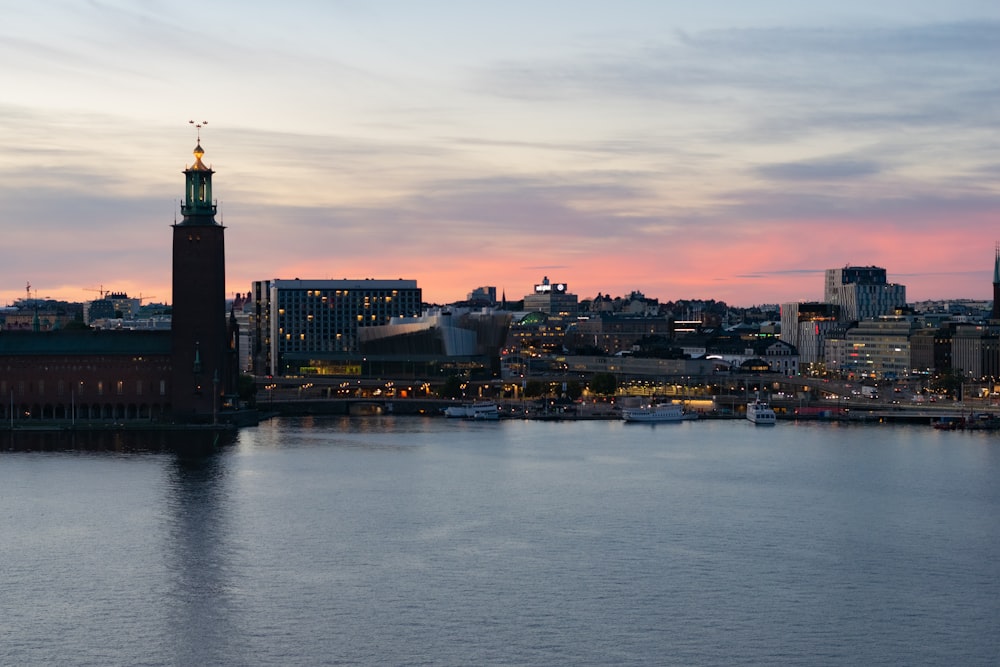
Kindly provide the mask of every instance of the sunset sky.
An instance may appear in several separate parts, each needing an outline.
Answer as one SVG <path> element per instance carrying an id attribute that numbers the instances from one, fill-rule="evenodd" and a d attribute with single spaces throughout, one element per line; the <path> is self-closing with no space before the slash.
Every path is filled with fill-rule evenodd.
<path id="1" fill-rule="evenodd" d="M 188 120 L 209 121 L 201 136 L 226 232 L 228 291 L 248 291 L 252 280 L 275 278 L 415 278 L 428 302 L 447 303 L 488 284 L 518 300 L 546 275 L 582 298 L 639 291 L 662 300 L 715 299 L 739 306 L 823 298 L 822 270 L 851 264 L 885 266 L 890 280 L 907 286 L 907 299 L 990 298 L 995 249 L 1000 233 L 1000 2 L 965 0 L 794 1 L 550 0 L 484 2 L 387 0 L 142 2 L 60 0 L 30 3 L 0 0 L 0 201 L 3 211 L 0 305 L 24 296 L 30 281 L 34 296 L 86 301 L 105 288 L 169 303 L 171 232 L 196 136 Z"/>

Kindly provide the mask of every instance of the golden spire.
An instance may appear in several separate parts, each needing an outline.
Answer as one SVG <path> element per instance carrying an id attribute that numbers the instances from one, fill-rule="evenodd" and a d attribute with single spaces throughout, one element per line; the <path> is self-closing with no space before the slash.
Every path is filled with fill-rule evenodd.
<path id="1" fill-rule="evenodd" d="M 195 125 L 197 132 L 197 139 L 196 146 L 193 152 L 196 159 L 195 162 L 190 169 L 195 170 L 210 170 L 203 163 L 201 159 L 204 154 L 204 150 L 200 145 L 200 130 L 203 126 L 207 125 L 207 121 L 202 121 L 201 123 L 197 123 L 193 120 L 189 120 L 189 124 Z"/>

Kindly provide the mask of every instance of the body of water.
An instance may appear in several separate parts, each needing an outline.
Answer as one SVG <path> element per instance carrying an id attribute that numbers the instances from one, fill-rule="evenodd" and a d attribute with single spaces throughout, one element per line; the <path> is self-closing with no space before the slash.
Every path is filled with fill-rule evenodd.
<path id="1" fill-rule="evenodd" d="M 165 435 L 121 434 L 79 442 L 14 435 L 0 462 L 0 665 L 997 665 L 1000 652 L 1000 434 L 934 431 L 928 427 L 781 423 L 766 429 L 741 421 L 708 421 L 650 426 L 617 422 L 472 422 L 392 416 L 372 418 L 282 419 L 244 430 L 210 456 L 177 455 Z"/>

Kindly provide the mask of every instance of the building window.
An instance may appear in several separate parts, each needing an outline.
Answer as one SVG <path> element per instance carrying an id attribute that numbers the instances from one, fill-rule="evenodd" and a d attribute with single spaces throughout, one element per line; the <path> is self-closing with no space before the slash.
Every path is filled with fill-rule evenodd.
<path id="1" fill-rule="evenodd" d="M 160 383 L 160 395 L 164 397 L 167 393 L 167 384 L 166 380 L 161 380 Z"/>
<path id="2" fill-rule="evenodd" d="M 116 394 L 121 396 L 124 392 L 124 383 L 122 380 L 118 380 L 116 384 Z"/>

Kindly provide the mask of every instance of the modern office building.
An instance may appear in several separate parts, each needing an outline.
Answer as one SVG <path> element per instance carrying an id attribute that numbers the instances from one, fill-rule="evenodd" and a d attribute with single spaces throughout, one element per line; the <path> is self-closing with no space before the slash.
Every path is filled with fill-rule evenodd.
<path id="1" fill-rule="evenodd" d="M 841 320 L 841 309 L 839 305 L 827 303 L 807 302 L 795 302 L 781 304 L 781 340 L 793 345 L 798 351 L 798 363 L 803 366 L 823 361 L 825 352 L 824 345 L 826 333 L 840 326 Z"/>
<path id="2" fill-rule="evenodd" d="M 359 332 L 362 328 L 387 325 L 394 318 L 418 317 L 422 310 L 422 293 L 415 280 L 325 280 L 276 279 L 253 282 L 251 293 L 254 301 L 251 317 L 254 373 L 260 375 L 302 375 L 302 359 L 344 359 L 360 353 Z"/>
<path id="3" fill-rule="evenodd" d="M 854 327 L 845 330 L 842 335 L 828 335 L 826 343 L 826 364 L 829 371 L 848 377 L 867 378 L 879 380 L 894 380 L 908 377 L 913 369 L 910 347 L 910 337 L 918 325 L 909 317 L 883 317 L 878 319 L 861 321 Z"/>
<path id="4" fill-rule="evenodd" d="M 358 331 L 362 360 L 370 373 L 384 377 L 433 379 L 450 376 L 485 379 L 499 376 L 501 349 L 506 341 L 512 318 L 512 313 L 486 308 L 453 307 L 434 309 L 416 317 L 393 318 L 388 325 L 365 327 Z M 327 371 L 322 360 L 309 360 L 309 366 L 321 375 Z"/>
<path id="5" fill-rule="evenodd" d="M 847 321 L 858 321 L 893 314 L 898 309 L 906 306 L 906 293 L 905 286 L 886 282 L 886 269 L 874 266 L 862 267 L 847 266 L 839 269 L 827 269 L 823 302 L 840 305 L 842 317 Z"/>
<path id="6" fill-rule="evenodd" d="M 564 283 L 550 283 L 548 277 L 544 277 L 542 283 L 534 285 L 534 292 L 524 297 L 523 310 L 528 311 L 535 311 L 547 313 L 553 315 L 569 316 L 577 314 L 578 308 L 578 296 L 568 292 L 568 286 Z"/>

